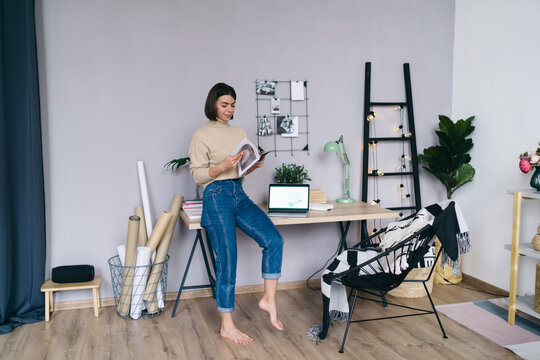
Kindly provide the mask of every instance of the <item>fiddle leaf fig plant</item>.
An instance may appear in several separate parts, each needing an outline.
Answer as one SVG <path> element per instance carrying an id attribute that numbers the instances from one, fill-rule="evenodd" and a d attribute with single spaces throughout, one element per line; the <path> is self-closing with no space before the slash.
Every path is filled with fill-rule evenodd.
<path id="1" fill-rule="evenodd" d="M 475 173 L 475 169 L 469 164 L 471 157 L 468 153 L 473 147 L 473 142 L 471 138 L 466 138 L 476 129 L 472 124 L 474 117 L 473 115 L 465 120 L 461 119 L 455 122 L 443 115 L 439 115 L 439 130 L 435 132 L 439 140 L 439 145 L 429 147 L 423 150 L 423 154 L 418 155 L 418 160 L 426 165 L 422 167 L 435 176 L 445 186 L 447 193 L 447 198 L 451 199 L 453 193 L 459 188 L 465 184 L 473 180 Z"/>

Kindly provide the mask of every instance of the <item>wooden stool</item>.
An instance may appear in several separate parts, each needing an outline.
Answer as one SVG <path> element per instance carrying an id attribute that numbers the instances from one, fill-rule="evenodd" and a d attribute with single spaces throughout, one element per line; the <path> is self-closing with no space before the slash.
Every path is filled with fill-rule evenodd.
<path id="1" fill-rule="evenodd" d="M 45 281 L 41 288 L 41 292 L 45 292 L 45 321 L 48 322 L 50 318 L 50 313 L 54 312 L 53 299 L 53 293 L 56 291 L 81 290 L 84 289 L 92 289 L 93 293 L 94 307 L 94 313 L 95 317 L 99 316 L 100 299 L 99 296 L 99 288 L 102 280 L 101 276 L 95 276 L 94 280 L 86 282 L 64 283 L 54 283 L 50 279 Z"/>

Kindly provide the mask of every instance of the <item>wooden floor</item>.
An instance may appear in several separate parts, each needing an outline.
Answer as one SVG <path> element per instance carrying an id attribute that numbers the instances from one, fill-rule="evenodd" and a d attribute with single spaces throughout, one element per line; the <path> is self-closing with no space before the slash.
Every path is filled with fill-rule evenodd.
<path id="1" fill-rule="evenodd" d="M 0 359 L 153 359 L 378 359 L 519 359 L 512 352 L 492 342 L 442 315 L 442 322 L 449 338 L 443 339 L 434 315 L 428 315 L 409 318 L 352 324 L 344 354 L 337 353 L 345 326 L 342 322 L 330 328 L 329 335 L 319 346 L 315 346 L 305 335 L 309 328 L 320 321 L 321 303 L 320 292 L 303 288 L 278 291 L 278 306 L 285 329 L 282 333 L 270 327 L 266 314 L 258 309 L 257 302 L 261 293 L 237 295 L 235 317 L 238 326 L 256 340 L 253 344 L 241 346 L 219 338 L 219 318 L 213 298 L 203 298 L 182 300 L 176 318 L 171 318 L 172 302 L 168 303 L 166 312 L 152 319 L 132 321 L 120 319 L 112 307 L 101 308 L 99 318 L 95 318 L 92 309 L 58 311 L 53 314 L 49 323 L 42 322 L 20 326 L 10 334 L 0 335 Z M 435 304 L 453 303 L 491 298 L 495 296 L 448 285 L 436 285 L 433 294 Z M 355 312 L 357 318 L 395 312 L 389 308 L 385 310 L 378 304 L 361 300 Z M 397 299 L 398 302 L 422 306 L 428 302 L 427 298 L 413 300 Z"/>

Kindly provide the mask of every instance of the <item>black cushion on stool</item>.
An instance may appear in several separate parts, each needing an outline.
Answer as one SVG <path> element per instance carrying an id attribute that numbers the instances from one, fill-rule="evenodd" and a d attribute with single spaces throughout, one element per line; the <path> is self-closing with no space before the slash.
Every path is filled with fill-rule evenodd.
<path id="1" fill-rule="evenodd" d="M 92 281 L 94 278 L 94 267 L 91 265 L 69 265 L 67 266 L 60 266 L 52 268 L 52 281 L 56 283 L 62 283 L 83 282 Z"/>

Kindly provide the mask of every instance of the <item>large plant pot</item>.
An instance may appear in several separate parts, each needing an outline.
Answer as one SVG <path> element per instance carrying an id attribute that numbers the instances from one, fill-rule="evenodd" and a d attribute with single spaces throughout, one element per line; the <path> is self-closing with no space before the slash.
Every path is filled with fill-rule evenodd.
<path id="1" fill-rule="evenodd" d="M 453 272 L 453 268 L 447 264 L 441 269 L 441 259 L 440 256 L 435 265 L 434 276 L 434 284 L 442 284 L 447 285 L 460 283 L 462 281 L 461 262 L 460 263 L 460 271 L 458 276 L 454 276 Z M 441 244 L 438 238 L 435 241 L 435 253 L 438 253 L 441 247 Z M 461 261 L 461 254 L 460 259 Z"/>

